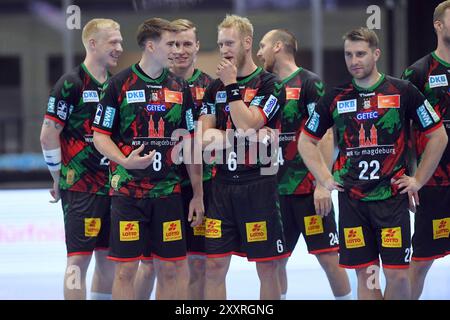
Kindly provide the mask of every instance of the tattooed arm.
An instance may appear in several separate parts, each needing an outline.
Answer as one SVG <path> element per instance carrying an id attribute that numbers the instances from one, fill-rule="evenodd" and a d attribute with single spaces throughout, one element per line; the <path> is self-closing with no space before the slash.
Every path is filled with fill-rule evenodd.
<path id="1" fill-rule="evenodd" d="M 60 149 L 60 134 L 63 129 L 63 126 L 55 121 L 44 117 L 44 120 L 41 131 L 40 139 L 42 150 L 44 151 L 44 155 L 47 150 L 55 150 Z M 59 188 L 60 170 L 50 170 L 53 180 L 53 187 L 50 192 L 54 199 L 54 200 L 50 202 L 56 202 L 60 199 Z"/>

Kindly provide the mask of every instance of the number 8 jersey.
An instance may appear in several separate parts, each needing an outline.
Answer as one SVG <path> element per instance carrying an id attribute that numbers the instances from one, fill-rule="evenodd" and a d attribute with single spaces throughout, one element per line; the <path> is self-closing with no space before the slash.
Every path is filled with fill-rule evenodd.
<path id="1" fill-rule="evenodd" d="M 180 178 L 178 170 L 177 159 L 178 152 L 172 149 L 179 143 L 180 135 L 192 134 L 194 130 L 194 102 L 187 82 L 165 69 L 157 79 L 153 79 L 147 76 L 136 63 L 110 79 L 105 88 L 93 122 L 93 130 L 101 133 L 108 134 L 126 156 L 143 144 L 145 155 L 151 151 L 156 150 L 153 162 L 144 170 L 128 170 L 111 160 L 110 171 L 111 195 L 120 195 L 138 198 L 156 198 L 180 192 Z M 185 129 L 178 133 L 174 134 L 177 129 Z"/>
<path id="2" fill-rule="evenodd" d="M 339 156 L 334 169 L 334 176 L 336 181 L 342 184 L 352 198 L 365 201 L 383 200 L 394 196 L 397 192 L 397 186 L 391 183 L 391 178 L 395 179 L 406 173 L 406 158 L 407 140 L 410 120 L 417 124 L 420 130 L 426 134 L 436 129 L 442 125 L 439 117 L 429 103 L 416 87 L 406 81 L 387 76 L 381 75 L 379 81 L 370 88 L 360 88 L 353 81 L 344 86 L 333 88 L 321 99 L 304 127 L 303 132 L 315 138 L 323 137 L 327 129 L 335 125 L 339 150 Z"/>

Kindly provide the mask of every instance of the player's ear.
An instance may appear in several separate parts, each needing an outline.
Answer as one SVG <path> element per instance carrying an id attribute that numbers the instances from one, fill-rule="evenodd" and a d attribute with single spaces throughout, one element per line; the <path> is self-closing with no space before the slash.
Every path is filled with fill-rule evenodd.
<path id="1" fill-rule="evenodd" d="M 273 44 L 273 49 L 275 53 L 279 52 L 283 46 L 283 43 L 280 41 L 276 41 L 274 45 Z"/>
<path id="2" fill-rule="evenodd" d="M 148 50 L 150 52 L 154 52 L 155 46 L 154 42 L 150 40 L 147 40 L 146 44 L 145 42 L 145 48 L 146 52 Z"/>
<path id="3" fill-rule="evenodd" d="M 437 32 L 442 30 L 442 22 L 439 20 L 435 20 L 437 21 L 433 21 L 435 22 L 433 23 L 435 31 Z"/>
<path id="4" fill-rule="evenodd" d="M 96 45 L 96 43 L 95 39 L 91 38 L 90 40 L 89 38 L 88 45 L 91 50 L 95 49 Z"/>
<path id="5" fill-rule="evenodd" d="M 243 40 L 243 42 L 245 49 L 246 49 L 250 50 L 252 47 L 252 37 L 250 36 L 245 36 Z"/>
<path id="6" fill-rule="evenodd" d="M 378 61 L 381 55 L 381 50 L 378 48 L 374 49 L 373 51 L 375 59 L 375 61 Z"/>

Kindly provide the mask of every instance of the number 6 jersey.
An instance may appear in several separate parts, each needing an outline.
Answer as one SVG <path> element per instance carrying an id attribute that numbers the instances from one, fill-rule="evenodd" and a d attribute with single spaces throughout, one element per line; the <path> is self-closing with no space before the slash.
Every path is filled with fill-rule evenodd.
<path id="1" fill-rule="evenodd" d="M 337 182 L 341 183 L 352 198 L 367 201 L 383 200 L 394 196 L 397 192 L 396 185 L 391 184 L 391 178 L 395 179 L 406 173 L 406 158 L 407 140 L 410 120 L 417 124 L 418 128 L 426 134 L 442 125 L 439 117 L 420 91 L 409 82 L 381 74 L 379 81 L 370 88 L 360 88 L 353 82 L 343 86 L 334 88 L 321 99 L 304 127 L 303 132 L 315 138 L 323 137 L 327 129 L 335 125 L 339 150 L 339 156 L 334 169 L 334 176 Z"/>
<path id="2" fill-rule="evenodd" d="M 110 170 L 111 195 L 119 195 L 137 198 L 156 198 L 180 192 L 180 179 L 177 162 L 178 154 L 173 148 L 179 143 L 179 138 L 193 133 L 194 129 L 194 102 L 187 82 L 165 69 L 157 79 L 149 78 L 141 69 L 137 63 L 115 75 L 105 86 L 104 91 L 93 122 L 93 130 L 109 135 L 125 156 L 129 155 L 133 149 L 137 149 L 141 144 L 145 145 L 143 153 L 148 154 L 151 150 L 156 150 L 153 161 L 146 169 L 138 170 L 129 170 L 111 161 Z"/>

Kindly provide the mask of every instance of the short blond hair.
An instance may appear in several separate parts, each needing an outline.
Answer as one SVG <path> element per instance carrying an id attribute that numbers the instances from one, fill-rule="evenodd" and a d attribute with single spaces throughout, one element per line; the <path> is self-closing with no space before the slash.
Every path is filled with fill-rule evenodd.
<path id="1" fill-rule="evenodd" d="M 374 31 L 364 27 L 362 27 L 350 31 L 346 33 L 343 37 L 343 40 L 356 41 L 364 41 L 368 43 L 371 49 L 375 49 L 379 48 L 379 40 L 377 35 Z"/>
<path id="2" fill-rule="evenodd" d="M 442 18 L 445 13 L 446 9 L 449 9 L 450 7 L 450 2 L 449 0 L 441 2 L 436 8 L 435 8 L 433 16 L 433 22 L 435 22 L 442 19 Z"/>
<path id="3" fill-rule="evenodd" d="M 177 32 L 181 32 L 191 30 L 193 30 L 195 35 L 196 40 L 198 39 L 197 34 L 197 29 L 194 23 L 191 21 L 187 19 L 177 19 L 173 21 L 172 20 L 171 24 L 176 31 Z"/>
<path id="4" fill-rule="evenodd" d="M 253 39 L 253 26 L 249 20 L 248 18 L 235 15 L 227 15 L 223 21 L 218 25 L 218 30 L 228 28 L 236 28 L 240 35 L 244 37 L 249 36 Z"/>
<path id="5" fill-rule="evenodd" d="M 120 24 L 115 21 L 111 19 L 97 18 L 89 21 L 84 27 L 82 31 L 82 39 L 83 45 L 84 45 L 86 49 L 88 47 L 88 43 L 91 38 L 100 31 L 105 29 L 120 30 Z"/>

